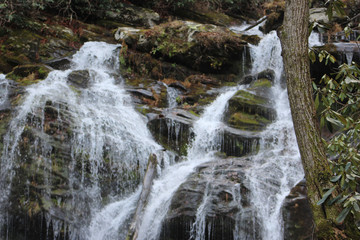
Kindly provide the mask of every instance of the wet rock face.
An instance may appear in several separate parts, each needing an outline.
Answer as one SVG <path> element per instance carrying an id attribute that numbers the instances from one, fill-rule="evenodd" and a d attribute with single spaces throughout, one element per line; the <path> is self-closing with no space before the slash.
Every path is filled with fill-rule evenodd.
<path id="1" fill-rule="evenodd" d="M 186 111 L 179 109 L 174 109 L 173 111 L 165 115 L 166 116 L 161 115 L 149 121 L 148 126 L 154 137 L 157 141 L 163 145 L 166 149 L 174 151 L 181 155 L 186 155 L 190 142 L 194 135 L 192 127 L 197 118 L 196 116 Z M 229 156 L 233 156 L 240 157 L 257 151 L 259 146 L 259 136 L 253 133 L 225 126 L 218 136 L 219 150 Z"/>
<path id="2" fill-rule="evenodd" d="M 28 115 L 26 125 L 20 137 L 18 149 L 13 160 L 15 165 L 11 191 L 9 197 L 9 205 L 7 209 L 10 223 L 4 229 L 9 231 L 10 239 L 23 239 L 36 240 L 41 236 L 51 236 L 55 234 L 58 239 L 71 239 L 66 234 L 66 226 L 71 225 L 73 231 L 78 231 L 77 227 L 88 225 L 91 207 L 95 200 L 90 191 L 94 178 L 88 153 L 75 151 L 73 145 L 75 130 L 73 124 L 72 115 L 66 104 L 48 101 L 43 108 Z M 99 167 L 98 186 L 101 190 L 101 197 L 107 196 L 111 193 L 119 194 L 123 191 L 139 184 L 140 178 L 139 171 L 116 167 L 111 164 L 109 153 L 104 149 L 103 156 L 103 164 Z"/>
<path id="3" fill-rule="evenodd" d="M 283 204 L 282 209 L 284 224 L 284 240 L 297 240 L 314 239 L 314 225 L 311 207 L 307 196 L 307 192 L 305 180 L 303 180 L 294 187 L 286 198 Z"/>
<path id="4" fill-rule="evenodd" d="M 181 110 L 176 110 L 164 116 L 160 116 L 148 122 L 148 127 L 149 129 L 157 141 L 163 145 L 166 148 L 174 151 L 181 155 L 186 155 L 189 142 L 193 134 L 191 127 L 193 122 L 197 117 L 185 111 Z"/>
<path id="5" fill-rule="evenodd" d="M 194 173 L 190 175 L 186 182 L 182 184 L 174 195 L 166 218 L 162 228 L 161 239 L 190 239 L 190 235 L 196 236 L 199 232 L 200 223 L 194 222 L 199 206 L 205 204 L 204 213 L 206 224 L 202 225 L 203 228 L 204 238 L 208 240 L 213 239 L 222 240 L 234 238 L 234 234 L 238 234 L 245 237 L 244 239 L 258 239 L 259 231 L 252 231 L 259 227 L 253 212 L 250 207 L 249 196 L 249 192 L 245 178 L 245 172 L 248 159 L 244 158 L 227 158 L 206 163 L 198 167 Z M 236 225 L 243 229 L 234 230 Z"/>

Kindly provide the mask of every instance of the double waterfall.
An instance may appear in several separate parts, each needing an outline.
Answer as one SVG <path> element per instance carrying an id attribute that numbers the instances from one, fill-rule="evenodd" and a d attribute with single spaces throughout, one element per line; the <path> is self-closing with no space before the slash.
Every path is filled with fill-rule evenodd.
<path id="1" fill-rule="evenodd" d="M 101 240 L 126 239 L 142 190 L 142 180 L 146 172 L 149 156 L 154 154 L 158 158 L 157 176 L 152 183 L 136 234 L 138 240 L 150 240 L 167 239 L 162 234 L 167 216 L 176 192 L 199 167 L 206 165 L 207 173 L 202 197 L 195 214 L 187 226 L 189 239 L 198 240 L 213 239 L 212 226 L 207 216 L 215 211 L 211 207 L 218 161 L 237 161 L 219 157 L 225 124 L 223 120 L 229 101 L 239 90 L 248 91 L 246 85 L 221 88 L 216 99 L 206 107 L 192 126 L 193 136 L 187 149 L 187 155 L 178 160 L 173 152 L 166 150 L 154 140 L 147 126 L 147 118 L 138 112 L 118 71 L 119 67 L 118 52 L 121 46 L 98 42 L 88 42 L 73 56 L 70 70 L 52 70 L 46 79 L 25 89 L 22 100 L 14 112 L 7 131 L 4 135 L 0 165 L 0 240 L 11 240 L 16 230 L 14 224 L 22 223 L 21 232 L 31 220 L 26 217 L 22 220 L 9 216 L 17 213 L 8 211 L 21 205 L 33 211 L 29 215 L 40 215 L 39 222 L 43 223 L 42 239 Z M 286 89 L 281 85 L 283 68 L 280 43 L 275 31 L 263 36 L 259 45 L 250 47 L 253 75 L 271 68 L 275 73 L 275 80 L 270 92 L 276 114 L 275 120 L 259 133 L 259 144 L 246 158 L 243 183 L 233 185 L 228 202 L 235 207 L 232 239 L 253 239 L 276 240 L 283 239 L 282 205 L 285 198 L 296 184 L 303 179 L 303 172 L 293 127 Z M 0 75 L 0 107 L 8 103 L 9 82 L 4 75 Z M 246 209 L 241 207 L 243 200 L 242 185 L 247 185 L 248 202 Z M 88 76 L 86 82 L 80 83 L 70 79 L 80 75 Z M 176 101 L 169 99 L 169 108 L 173 109 L 177 107 Z M 172 91 L 173 99 L 179 94 Z M 15 195 L 20 195 L 22 199 L 15 199 Z M 28 238 L 25 232 L 23 238 Z"/>

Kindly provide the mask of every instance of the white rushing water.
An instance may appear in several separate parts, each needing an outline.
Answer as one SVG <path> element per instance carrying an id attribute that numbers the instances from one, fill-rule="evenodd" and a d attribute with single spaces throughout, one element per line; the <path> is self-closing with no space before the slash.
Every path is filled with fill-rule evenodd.
<path id="1" fill-rule="evenodd" d="M 139 234 L 138 239 L 157 240 L 161 230 L 161 226 L 164 219 L 169 208 L 173 195 L 181 184 L 186 180 L 190 173 L 192 173 L 196 167 L 203 163 L 214 159 L 213 154 L 216 151 L 220 149 L 220 135 L 222 123 L 222 118 L 227 102 L 234 94 L 239 89 L 236 87 L 230 89 L 221 95 L 211 104 L 206 108 L 203 114 L 200 118 L 194 125 L 195 138 L 188 152 L 187 160 L 169 167 L 163 172 L 159 179 L 155 180 L 152 189 L 148 204 L 145 210 Z"/>
<path id="2" fill-rule="evenodd" d="M 262 239 L 271 240 L 283 239 L 281 207 L 284 200 L 291 190 L 304 176 L 293 126 L 289 104 L 286 89 L 281 88 L 281 76 L 283 72 L 283 64 L 281 54 L 281 44 L 275 31 L 273 31 L 263 37 L 258 46 L 252 46 L 251 50 L 253 62 L 253 66 L 252 73 L 255 74 L 267 69 L 272 69 L 275 73 L 274 87 L 272 89 L 272 97 L 275 103 L 277 118 L 266 130 L 262 132 L 260 150 L 258 154 L 252 157 L 253 165 L 247 172 L 247 176 L 250 183 L 251 201 L 255 209 L 260 226 Z"/>
<path id="3" fill-rule="evenodd" d="M 293 186 L 303 178 L 299 154 L 293 129 L 290 111 L 288 103 L 286 89 L 282 89 L 280 83 L 283 66 L 281 55 L 281 45 L 274 31 L 265 36 L 258 46 L 252 46 L 251 53 L 253 64 L 253 75 L 267 69 L 275 70 L 275 83 L 273 89 L 273 97 L 277 111 L 277 119 L 261 135 L 262 139 L 260 153 L 252 157 L 252 166 L 247 170 L 246 175 L 249 182 L 252 208 L 253 213 L 241 213 L 257 220 L 261 233 L 244 233 L 250 229 L 239 225 L 245 225 L 247 220 L 239 214 L 234 231 L 234 239 L 252 239 L 259 235 L 263 239 L 283 239 L 282 224 L 281 205 Z M 221 95 L 211 104 L 207 107 L 202 115 L 193 127 L 195 137 L 188 151 L 188 155 L 186 160 L 168 167 L 164 169 L 160 177 L 154 181 L 150 197 L 145 209 L 137 240 L 155 240 L 159 238 L 163 222 L 169 209 L 172 198 L 179 187 L 196 168 L 203 163 L 215 160 L 213 153 L 220 150 L 222 126 L 223 128 L 222 118 L 227 102 L 239 88 L 231 88 Z M 205 238 L 206 217 L 210 196 L 210 185 L 207 184 L 202 201 L 197 210 L 196 217 L 191 229 L 191 239 L 201 240 Z M 233 188 L 236 203 L 241 204 L 241 192 L 238 184 Z M 134 207 L 130 207 L 120 216 L 126 216 Z M 111 205 L 103 211 L 113 212 L 108 209 L 116 211 Z M 249 231 L 256 231 L 255 223 Z M 121 201 L 132 202 L 132 196 L 127 200 Z M 121 204 L 113 203 L 119 208 Z M 101 239 L 112 239 L 103 236 Z M 121 222 L 125 223 L 122 217 Z"/>
<path id="4" fill-rule="evenodd" d="M 9 87 L 9 83 L 4 74 L 0 74 L 0 107 L 6 103 L 8 97 Z"/>
<path id="5" fill-rule="evenodd" d="M 0 163 L 0 193 L 0 219 L 5 220 L 7 202 L 16 170 L 22 163 L 20 144 L 24 129 L 31 125 L 44 136 L 47 129 L 46 108 L 50 103 L 58 114 L 58 121 L 68 124 L 71 131 L 70 162 L 68 163 L 69 179 L 68 187 L 72 195 L 72 200 L 66 203 L 74 209 L 72 219 L 67 225 L 70 239 L 87 239 L 88 233 L 87 223 L 92 215 L 99 212 L 103 202 L 101 180 L 104 176 L 110 178 L 117 183 L 112 185 L 111 192 L 107 201 L 115 200 L 125 194 L 130 193 L 136 189 L 134 174 L 140 179 L 144 173 L 150 153 L 156 153 L 161 147 L 153 139 L 147 128 L 145 119 L 134 108 L 130 97 L 121 85 L 115 84 L 120 77 L 115 75 L 119 67 L 117 52 L 119 46 L 100 42 L 87 42 L 73 57 L 71 69 L 64 71 L 52 71 L 46 79 L 27 88 L 23 101 L 16 110 L 16 114 L 10 123 L 9 130 L 5 135 L 3 153 Z M 43 198 L 50 198 L 52 181 L 51 170 L 55 160 L 52 156 L 53 147 L 46 140 L 36 137 L 32 150 L 33 154 L 38 157 L 38 169 L 44 172 L 43 176 L 45 188 L 42 192 Z M 88 88 L 74 87 L 68 80 L 69 73 L 76 70 L 87 70 L 89 74 Z M 54 221 L 50 215 L 46 215 L 48 223 L 52 221 L 53 232 L 58 233 L 63 226 Z M 132 207 L 120 206 L 128 211 Z M 133 195 L 130 199 L 136 199 Z M 88 214 L 86 218 L 82 216 Z"/>

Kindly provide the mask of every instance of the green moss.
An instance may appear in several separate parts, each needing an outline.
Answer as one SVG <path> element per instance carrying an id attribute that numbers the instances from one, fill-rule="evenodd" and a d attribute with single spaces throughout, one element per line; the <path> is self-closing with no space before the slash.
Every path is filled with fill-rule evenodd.
<path id="1" fill-rule="evenodd" d="M 19 83 L 20 86 L 26 86 L 31 85 L 40 81 L 40 80 L 45 79 L 50 71 L 48 68 L 43 65 L 22 65 L 14 68 L 13 71 L 7 74 L 6 77 Z"/>
<path id="2" fill-rule="evenodd" d="M 192 110 L 191 110 L 188 112 L 197 117 L 200 117 L 200 115 Z"/>
<path id="3" fill-rule="evenodd" d="M 272 87 L 272 85 L 271 81 L 268 81 L 270 80 L 263 78 L 265 79 L 259 79 L 254 82 L 251 87 L 251 89 L 258 88 L 268 88 Z"/>
<path id="4" fill-rule="evenodd" d="M 268 101 L 267 99 L 256 95 L 249 92 L 243 90 L 239 90 L 235 95 L 234 98 L 235 98 L 245 103 L 252 104 L 257 104 L 262 105 L 267 103 Z"/>
<path id="5" fill-rule="evenodd" d="M 221 84 L 223 85 L 221 86 L 227 86 L 231 87 L 239 85 L 235 82 L 225 82 Z"/>
<path id="6" fill-rule="evenodd" d="M 270 123 L 270 121 L 265 118 L 258 115 L 252 115 L 244 113 L 238 112 L 236 112 L 229 117 L 228 123 L 233 127 L 244 130 L 254 130 L 258 131 L 263 129 L 266 125 Z"/>

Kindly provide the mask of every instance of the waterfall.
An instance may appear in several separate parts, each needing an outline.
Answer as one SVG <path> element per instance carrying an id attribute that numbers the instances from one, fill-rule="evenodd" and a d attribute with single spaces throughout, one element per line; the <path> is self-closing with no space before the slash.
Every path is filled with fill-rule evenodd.
<path id="1" fill-rule="evenodd" d="M 2 110 L 4 105 L 5 105 L 8 99 L 9 87 L 9 83 L 4 74 L 0 74 L 0 110 Z"/>
<path id="2" fill-rule="evenodd" d="M 177 107 L 178 104 L 177 99 L 181 94 L 181 91 L 175 88 L 171 87 L 168 87 L 166 84 L 167 90 L 167 94 L 168 108 L 172 109 L 173 108 Z"/>
<path id="3" fill-rule="evenodd" d="M 21 102 L 15 111 L 4 139 L 4 144 L 0 164 L 0 227 L 5 226 L 10 231 L 8 212 L 9 202 L 15 185 L 24 166 L 34 171 L 34 175 L 25 176 L 24 191 L 28 202 L 32 201 L 30 192 L 36 188 L 36 196 L 48 210 L 44 216 L 46 227 L 54 233 L 52 238 L 57 239 L 61 236 L 74 240 L 102 240 L 125 239 L 142 190 L 141 181 L 144 176 L 149 155 L 155 153 L 162 162 L 158 167 L 158 176 L 153 182 L 150 194 L 143 213 L 137 240 L 159 240 L 164 221 L 169 210 L 175 193 L 196 169 L 203 164 L 210 164 L 204 190 L 189 230 L 190 240 L 203 240 L 211 238 L 211 225 L 207 218 L 213 198 L 216 162 L 223 160 L 232 165 L 233 158 L 220 159 L 215 153 L 220 152 L 224 138 L 224 131 L 229 128 L 223 121 L 228 102 L 238 90 L 248 91 L 246 86 L 222 88 L 218 97 L 206 107 L 200 117 L 192 126 L 194 137 L 189 145 L 187 155 L 181 161 L 174 163 L 175 155 L 163 151 L 161 146 L 154 141 L 146 125 L 146 119 L 136 111 L 130 97 L 122 85 L 123 80 L 118 74 L 118 45 L 96 42 L 88 42 L 73 56 L 70 70 L 52 71 L 45 80 L 26 88 Z M 275 121 L 259 134 L 260 146 L 258 153 L 237 160 L 246 162 L 242 168 L 245 177 L 231 188 L 232 203 L 236 206 L 233 216 L 234 222 L 233 239 L 255 239 L 274 240 L 283 239 L 281 205 L 291 189 L 304 177 L 293 127 L 286 91 L 281 85 L 283 68 L 280 43 L 275 31 L 263 36 L 256 27 L 250 31 L 263 37 L 259 44 L 250 48 L 253 75 L 270 68 L 275 71 L 274 85 L 271 89 L 271 95 L 277 115 Z M 175 88 L 168 87 L 168 108 L 177 108 L 176 99 L 179 93 Z M 4 75 L 0 75 L 0 88 L 4 90 L 0 98 L 0 106 L 7 100 L 8 83 Z M 248 188 L 249 206 L 242 208 L 243 184 Z M 177 141 L 180 127 L 174 122 L 168 132 L 175 132 Z M 69 182 L 59 182 L 59 174 L 68 176 Z M 66 206 L 67 211 L 59 213 L 60 206 Z M 32 184 L 36 177 L 42 180 L 39 184 Z M 70 80 L 74 76 L 80 76 L 80 80 Z M 246 28 L 231 28 L 238 32 Z M 60 155 L 58 148 L 65 150 Z M 71 198 L 62 197 L 62 192 Z M 0 239 L 7 238 L 0 235 Z"/>
<path id="4" fill-rule="evenodd" d="M 70 239 L 88 239 L 88 225 L 92 215 L 96 215 L 106 202 L 111 203 L 123 198 L 135 191 L 145 171 L 148 158 L 151 153 L 155 153 L 162 148 L 153 139 L 147 128 L 145 119 L 134 108 L 130 97 L 121 85 L 121 76 L 116 75 L 119 65 L 117 54 L 119 46 L 100 42 L 88 42 L 73 56 L 71 69 L 63 71 L 51 71 L 45 80 L 28 87 L 21 103 L 17 108 L 4 139 L 4 145 L 0 165 L 0 221 L 6 221 L 8 199 L 12 193 L 13 180 L 17 175 L 23 164 L 28 164 L 30 156 L 35 163 L 28 166 L 33 168 L 34 174 L 41 175 L 42 182 L 33 186 L 30 179 L 26 180 L 25 186 L 38 189 L 40 199 L 45 206 L 53 206 L 56 210 L 58 206 L 66 205 L 69 211 L 62 214 L 65 225 L 61 224 L 51 207 L 45 216 L 48 226 L 52 226 L 55 239 L 63 228 Z M 69 182 L 61 185 L 61 190 L 73 196 L 65 202 L 59 191 L 55 192 L 52 186 L 58 184 L 56 177 L 60 174 L 68 175 Z M 87 78 L 84 86 L 77 86 L 77 82 L 70 81 L 70 74 L 84 73 Z M 29 155 L 24 155 L 23 151 L 25 138 L 33 143 L 28 148 Z M 56 147 L 64 148 L 65 153 L 58 157 Z M 53 134 L 56 142 L 50 142 L 46 134 Z M 54 195 L 58 196 L 56 204 L 51 200 Z M 63 172 L 57 172 L 58 165 L 62 166 Z M 69 144 L 65 146 L 64 139 L 68 138 Z M 132 207 L 124 207 L 129 212 Z M 1 82 L 5 78 L 1 74 Z"/>
<path id="5" fill-rule="evenodd" d="M 286 89 L 281 88 L 281 76 L 283 69 L 283 64 L 281 56 L 281 45 L 275 31 L 273 31 L 263 37 L 258 46 L 253 46 L 251 50 L 253 62 L 253 74 L 266 69 L 272 69 L 275 73 L 275 82 L 272 91 L 272 97 L 275 102 L 275 107 L 277 114 L 277 119 L 262 132 L 260 150 L 258 154 L 252 157 L 253 166 L 248 170 L 247 175 L 251 187 L 250 191 L 252 195 L 251 200 L 259 220 L 262 231 L 262 239 L 272 240 L 283 239 L 281 208 L 283 201 L 293 187 L 303 178 L 304 174 L 301 165 L 300 156 L 293 127 L 290 109 Z"/>
<path id="6" fill-rule="evenodd" d="M 206 108 L 203 114 L 200 118 L 194 125 L 195 138 L 188 152 L 187 160 L 171 166 L 166 169 L 159 178 L 154 182 L 151 193 L 144 215 L 138 238 L 139 239 L 155 240 L 158 239 L 163 221 L 169 208 L 173 195 L 178 188 L 187 178 L 189 174 L 193 172 L 195 168 L 201 164 L 214 159 L 213 153 L 220 148 L 221 139 L 220 135 L 222 127 L 222 118 L 227 102 L 239 88 L 235 87 L 229 89 L 218 97 L 215 101 Z"/>

